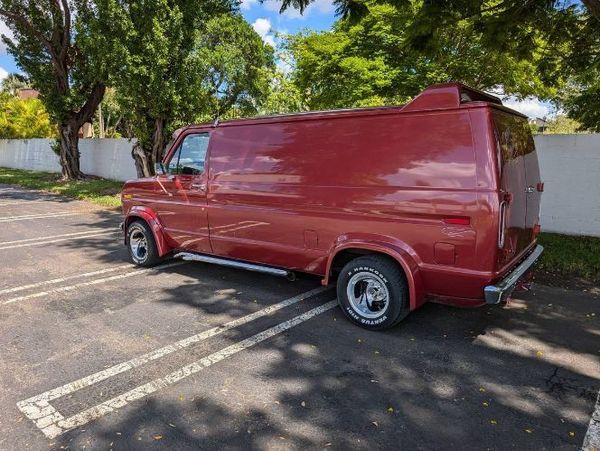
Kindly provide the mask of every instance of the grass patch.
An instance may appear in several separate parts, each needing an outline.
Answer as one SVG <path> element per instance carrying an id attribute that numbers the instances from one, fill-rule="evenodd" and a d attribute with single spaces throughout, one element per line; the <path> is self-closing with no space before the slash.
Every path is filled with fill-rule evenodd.
<path id="1" fill-rule="evenodd" d="M 584 279 L 597 285 L 600 284 L 600 238 L 584 236 L 572 236 L 553 233 L 543 233 L 538 237 L 538 241 L 544 248 L 544 252 L 538 264 L 538 268 L 551 274 L 562 276 L 578 277 Z"/>
<path id="2" fill-rule="evenodd" d="M 23 170 L 4 168 L 0 168 L 0 183 L 15 185 L 44 191 L 69 197 L 80 200 L 84 200 L 92 202 L 96 204 L 108 207 L 120 207 L 121 203 L 119 194 L 124 183 L 116 181 L 98 178 L 92 178 L 80 181 L 62 181 L 60 174 L 45 172 Z"/>

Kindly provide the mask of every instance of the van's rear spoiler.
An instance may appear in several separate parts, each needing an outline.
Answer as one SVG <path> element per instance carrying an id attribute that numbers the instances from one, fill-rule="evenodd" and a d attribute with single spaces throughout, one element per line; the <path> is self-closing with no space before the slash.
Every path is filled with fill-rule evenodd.
<path id="1" fill-rule="evenodd" d="M 479 101 L 487 102 L 499 105 L 502 105 L 502 101 L 497 97 L 459 83 L 435 84 L 427 88 L 413 100 L 402 108 L 402 111 L 416 111 L 438 109 L 456 108 L 465 103 Z"/>

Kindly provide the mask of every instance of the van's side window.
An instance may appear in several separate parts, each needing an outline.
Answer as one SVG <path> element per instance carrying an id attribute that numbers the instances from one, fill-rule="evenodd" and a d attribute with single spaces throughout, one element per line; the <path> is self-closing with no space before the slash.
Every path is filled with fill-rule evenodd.
<path id="1" fill-rule="evenodd" d="M 167 166 L 167 172 L 170 174 L 175 174 L 198 175 L 204 172 L 205 162 L 209 139 L 209 133 L 202 133 L 200 134 L 193 134 L 187 135 L 174 153 Z"/>

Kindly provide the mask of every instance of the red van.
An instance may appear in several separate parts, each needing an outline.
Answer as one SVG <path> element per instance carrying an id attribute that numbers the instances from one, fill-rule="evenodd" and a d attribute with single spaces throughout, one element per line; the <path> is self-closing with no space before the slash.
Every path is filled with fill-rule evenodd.
<path id="1" fill-rule="evenodd" d="M 544 250 L 537 243 L 541 184 L 536 151 L 526 117 L 503 106 L 498 98 L 456 83 L 431 86 L 405 106 L 314 112 L 228 121 L 210 125 L 193 125 L 180 130 L 164 158 L 159 176 L 126 182 L 122 193 L 125 237 L 132 261 L 141 266 L 151 266 L 167 256 L 214 263 L 291 277 L 295 271 L 320 275 L 325 286 L 336 279 L 339 304 L 350 320 L 370 330 L 391 327 L 428 300 L 464 305 L 495 304 L 505 300 Z"/>

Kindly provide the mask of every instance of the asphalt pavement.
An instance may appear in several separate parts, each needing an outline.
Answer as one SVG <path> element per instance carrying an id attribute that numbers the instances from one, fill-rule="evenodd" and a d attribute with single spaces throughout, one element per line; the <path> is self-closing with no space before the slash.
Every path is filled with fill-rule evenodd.
<path id="1" fill-rule="evenodd" d="M 0 184 L 0 446 L 1 450 L 58 449 L 146 450 L 151 449 L 297 449 L 301 448 L 352 449 L 581 449 L 600 388 L 600 297 L 597 292 L 564 290 L 535 284 L 533 291 L 520 293 L 507 305 L 464 310 L 430 303 L 408 316 L 397 328 L 383 332 L 368 332 L 350 324 L 336 306 L 334 288 L 321 287 L 319 279 L 302 275 L 294 283 L 282 278 L 204 264 L 169 260 L 152 269 L 136 268 L 129 261 L 118 230 L 121 214 L 82 202 Z"/>

